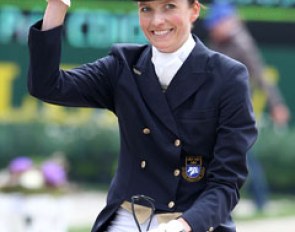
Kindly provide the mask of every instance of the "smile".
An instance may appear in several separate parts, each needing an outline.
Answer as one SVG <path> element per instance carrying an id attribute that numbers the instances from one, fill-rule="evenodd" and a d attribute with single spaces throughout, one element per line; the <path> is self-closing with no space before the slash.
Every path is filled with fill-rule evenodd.
<path id="1" fill-rule="evenodd" d="M 171 29 L 168 30 L 154 31 L 153 32 L 154 35 L 158 36 L 162 36 L 166 35 L 173 30 Z"/>

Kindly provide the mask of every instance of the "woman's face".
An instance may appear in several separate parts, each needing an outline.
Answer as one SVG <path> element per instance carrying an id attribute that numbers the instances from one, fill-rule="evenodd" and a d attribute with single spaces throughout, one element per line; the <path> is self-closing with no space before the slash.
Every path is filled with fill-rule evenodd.
<path id="1" fill-rule="evenodd" d="M 187 39 L 191 31 L 191 27 L 193 22 L 199 17 L 200 6 L 197 0 L 193 5 L 189 4 L 188 0 L 155 0 L 153 1 L 144 1 L 138 3 L 140 25 L 146 37 L 150 42 L 154 46 L 161 52 L 173 52 L 180 48 Z"/>

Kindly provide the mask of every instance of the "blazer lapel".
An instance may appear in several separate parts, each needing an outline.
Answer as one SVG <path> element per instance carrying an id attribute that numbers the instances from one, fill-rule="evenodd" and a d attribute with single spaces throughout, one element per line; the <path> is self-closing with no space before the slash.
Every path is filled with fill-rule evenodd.
<path id="1" fill-rule="evenodd" d="M 155 73 L 154 67 L 151 61 L 151 47 L 149 46 L 143 53 L 139 59 L 137 63 L 133 68 L 133 73 L 135 74 L 136 82 L 137 83 L 143 98 L 150 109 L 159 119 L 162 123 L 176 135 L 178 134 L 177 126 L 172 114 L 164 93 L 162 92 L 160 84 Z"/>
<path id="2" fill-rule="evenodd" d="M 201 41 L 196 38 L 196 44 L 193 50 L 187 59 L 179 70 L 176 75 L 171 82 L 165 94 L 169 105 L 172 111 L 176 109 L 179 106 L 200 88 L 205 82 L 209 78 L 209 73 L 207 70 L 207 66 L 209 55 L 209 50 L 203 45 Z"/>

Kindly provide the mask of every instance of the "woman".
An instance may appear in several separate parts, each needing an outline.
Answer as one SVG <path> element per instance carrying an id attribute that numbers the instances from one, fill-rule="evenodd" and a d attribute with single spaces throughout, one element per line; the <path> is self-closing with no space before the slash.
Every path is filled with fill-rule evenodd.
<path id="1" fill-rule="evenodd" d="M 256 131 L 248 85 L 248 75 L 244 65 L 206 48 L 199 39 L 191 34 L 191 26 L 199 16 L 200 4 L 193 0 L 166 0 L 138 1 L 140 27 L 151 44 L 143 45 L 118 45 L 113 47 L 107 56 L 69 71 L 60 70 L 59 65 L 61 48 L 62 26 L 68 6 L 61 0 L 49 0 L 43 21 L 38 22 L 30 30 L 29 43 L 30 53 L 29 90 L 32 95 L 44 101 L 65 106 L 105 108 L 112 111 L 118 117 L 121 139 L 121 144 L 118 167 L 109 190 L 106 206 L 99 215 L 91 231 L 135 231 L 148 228 L 155 232 L 165 231 L 170 232 L 188 231 L 199 232 L 211 231 L 228 232 L 236 231 L 230 215 L 239 199 L 239 191 L 247 175 L 246 160 L 246 153 L 256 139 Z M 155 215 L 148 219 L 152 209 Z"/>

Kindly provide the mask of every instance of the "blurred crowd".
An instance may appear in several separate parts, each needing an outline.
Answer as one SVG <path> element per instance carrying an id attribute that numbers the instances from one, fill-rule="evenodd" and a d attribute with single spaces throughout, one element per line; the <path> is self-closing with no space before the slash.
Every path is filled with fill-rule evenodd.
<path id="1" fill-rule="evenodd" d="M 204 21 L 204 25 L 208 32 L 209 44 L 211 48 L 243 63 L 248 69 L 253 98 L 253 104 L 258 127 L 260 127 L 261 118 L 266 106 L 267 106 L 274 124 L 278 128 L 283 128 L 287 127 L 290 116 L 290 111 L 283 98 L 279 88 L 274 84 L 269 81 L 266 70 L 266 65 L 260 53 L 260 50 L 246 25 L 240 16 L 235 6 L 231 3 L 227 1 L 219 1 L 217 0 L 210 5 Z M 254 202 L 258 212 L 263 212 L 266 208 L 269 196 L 267 180 L 262 166 L 253 150 L 248 153 L 248 163 L 249 175 L 248 182 L 246 186 L 248 191 Z M 261 96 L 255 96 L 256 91 L 262 92 L 266 100 L 265 104 L 261 104 Z"/>

